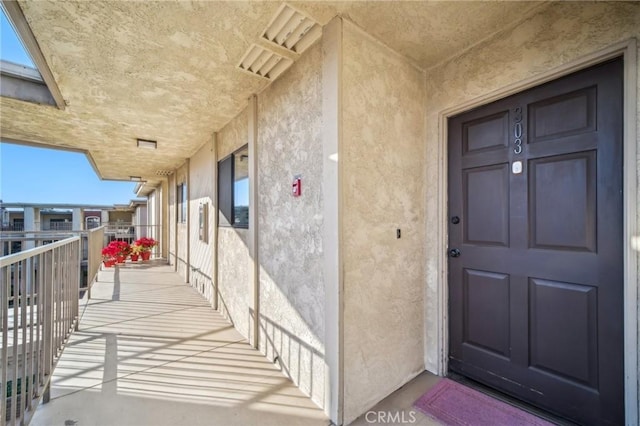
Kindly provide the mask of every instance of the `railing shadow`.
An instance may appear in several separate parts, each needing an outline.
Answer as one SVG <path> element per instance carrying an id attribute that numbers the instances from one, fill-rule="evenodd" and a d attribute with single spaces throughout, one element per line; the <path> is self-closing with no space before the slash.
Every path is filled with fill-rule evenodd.
<path id="1" fill-rule="evenodd" d="M 261 352 L 279 366 L 284 373 L 304 392 L 309 396 L 324 395 L 324 380 L 320 380 L 317 384 L 314 374 L 319 366 L 322 370 L 322 378 L 324 374 L 324 353 L 313 347 L 299 338 L 292 332 L 283 327 L 273 320 L 260 313 L 259 327 L 261 347 Z M 321 402 L 320 407 L 325 409 L 326 403 L 324 397 L 320 398 L 315 398 L 316 402 Z M 249 315 L 253 317 L 253 310 L 249 309 Z"/>

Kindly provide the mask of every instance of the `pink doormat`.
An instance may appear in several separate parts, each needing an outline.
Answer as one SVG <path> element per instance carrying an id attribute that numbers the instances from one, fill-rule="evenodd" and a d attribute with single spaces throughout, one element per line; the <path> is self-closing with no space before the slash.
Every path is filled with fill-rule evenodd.
<path id="1" fill-rule="evenodd" d="M 443 379 L 423 395 L 414 403 L 414 407 L 428 416 L 449 426 L 553 426 L 553 424 L 524 411 L 470 388 L 448 379 Z"/>

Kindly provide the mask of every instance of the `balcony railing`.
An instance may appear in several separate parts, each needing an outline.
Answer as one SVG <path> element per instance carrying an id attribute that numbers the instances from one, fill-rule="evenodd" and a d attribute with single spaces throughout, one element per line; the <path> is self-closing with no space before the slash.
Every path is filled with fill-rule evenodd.
<path id="1" fill-rule="evenodd" d="M 3 224 L 1 228 L 2 231 L 23 231 L 24 229 L 24 224 L 22 223 L 15 223 L 11 224 Z"/>
<path id="2" fill-rule="evenodd" d="M 76 236 L 0 258 L 0 324 L 2 345 L 0 352 L 0 418 L 9 424 L 28 424 L 41 396 L 48 400 L 47 391 L 51 374 L 68 337 L 77 325 L 79 300 L 81 237 Z"/>
<path id="3" fill-rule="evenodd" d="M 43 223 L 42 226 L 42 231 L 52 231 L 50 230 L 59 231 L 71 231 L 73 228 L 73 223 L 69 222 L 51 222 L 49 223 Z"/>
<path id="4" fill-rule="evenodd" d="M 114 222 L 106 224 L 88 231 L 64 231 L 60 230 L 40 231 L 9 231 L 0 233 L 0 256 L 4 256 L 57 241 L 72 236 L 80 236 L 82 240 L 82 268 L 84 277 L 82 287 L 90 285 L 95 274 L 92 272 L 89 251 L 94 249 L 94 258 L 97 262 L 92 266 L 96 273 L 101 261 L 100 250 L 112 240 L 122 240 L 131 244 L 137 239 L 144 237 L 150 237 L 160 241 L 161 225 L 133 225 L 129 223 Z M 152 250 L 152 257 L 159 257 L 161 252 L 160 246 L 155 246 Z M 99 237 L 94 232 L 99 228 L 101 232 Z M 93 235 L 93 243 L 89 242 L 90 235 Z M 100 246 L 99 251 L 96 246 Z"/>
<path id="5" fill-rule="evenodd" d="M 87 232 L 87 285 L 89 294 L 88 297 L 91 298 L 91 287 L 99 271 L 102 257 L 101 252 L 105 242 L 105 227 L 101 226 Z"/>

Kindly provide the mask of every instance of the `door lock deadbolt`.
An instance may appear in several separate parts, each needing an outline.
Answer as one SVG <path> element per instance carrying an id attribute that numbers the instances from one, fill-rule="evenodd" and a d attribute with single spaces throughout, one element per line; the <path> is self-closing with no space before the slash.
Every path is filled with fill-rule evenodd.
<path id="1" fill-rule="evenodd" d="M 453 216 L 451 219 L 451 223 L 454 224 L 459 224 L 460 222 L 460 218 L 457 216 Z"/>

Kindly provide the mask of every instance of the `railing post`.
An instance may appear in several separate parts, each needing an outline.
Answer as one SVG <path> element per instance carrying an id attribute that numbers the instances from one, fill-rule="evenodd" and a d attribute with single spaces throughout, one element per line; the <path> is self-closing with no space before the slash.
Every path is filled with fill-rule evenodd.
<path id="1" fill-rule="evenodd" d="M 53 323 L 54 319 L 53 312 L 53 270 L 54 266 L 53 261 L 53 252 L 48 252 L 44 254 L 45 263 L 44 269 L 45 273 L 43 295 L 44 310 L 43 315 L 43 326 L 44 348 L 43 352 L 44 364 L 44 372 L 47 383 L 43 397 L 43 402 L 48 403 L 50 399 L 50 383 L 49 379 L 52 372 L 52 363 L 53 359 L 52 354 L 53 350 L 52 346 L 53 336 Z"/>
<path id="2" fill-rule="evenodd" d="M 9 297 L 10 267 L 5 267 L 1 269 L 2 276 L 0 278 L 0 300 L 2 320 L 2 346 L 1 350 L 2 356 L 2 361 L 0 373 L 0 383 L 3 383 L 0 387 L 0 417 L 3 423 L 6 419 L 7 407 L 7 373 L 9 364 L 8 363 L 8 329 L 9 305 L 8 301 Z"/>
<path id="3" fill-rule="evenodd" d="M 36 263 L 37 257 L 32 257 L 27 259 L 27 266 L 31 279 L 28 293 L 29 319 L 29 352 L 27 364 L 27 371 L 26 380 L 24 384 L 24 388 L 23 395 L 26 395 L 26 404 L 25 411 L 33 409 L 32 401 L 35 396 L 34 388 L 36 387 L 36 357 L 34 335 L 34 328 L 39 325 L 34 321 L 35 299 L 35 290 L 36 286 L 35 277 L 37 273 L 36 270 Z"/>
<path id="4" fill-rule="evenodd" d="M 12 300 L 13 302 L 13 335 L 12 342 L 13 348 L 12 352 L 13 362 L 12 371 L 13 375 L 12 380 L 10 404 L 10 411 L 9 420 L 15 422 L 17 402 L 17 388 L 18 366 L 18 347 L 19 337 L 18 333 L 19 327 L 18 328 L 19 320 L 19 303 L 18 299 L 19 285 L 19 274 L 16 272 L 20 269 L 15 267 L 11 281 Z"/>
<path id="5" fill-rule="evenodd" d="M 20 413 L 25 413 L 27 405 L 26 391 L 27 369 L 27 310 L 28 306 L 27 289 L 27 278 L 28 266 L 27 259 L 20 262 L 20 267 L 19 290 L 18 295 L 20 315 L 20 325 L 19 329 L 21 334 L 21 346 L 20 357 L 22 362 L 20 368 L 21 390 L 16 395 L 19 399 L 18 403 L 19 405 Z M 21 424 L 24 420 L 24 414 L 21 417 Z M 18 325 L 14 323 L 14 328 Z M 14 345 L 18 343 L 15 341 Z M 18 382 L 16 378 L 16 385 Z"/>
<path id="6" fill-rule="evenodd" d="M 83 251 L 82 246 L 82 238 L 76 245 L 78 252 L 78 254 L 76 258 L 77 262 L 77 267 L 73 269 L 77 275 L 76 279 L 74 280 L 75 284 L 75 288 L 73 288 L 71 292 L 72 296 L 72 301 L 74 327 L 74 331 L 79 331 L 79 294 L 80 286 L 82 278 L 81 267 Z M 89 278 L 89 271 L 88 269 L 87 274 L 87 286 L 90 287 Z M 90 249 L 88 246 L 88 257 L 91 257 Z M 89 270 L 89 263 L 89 259 L 88 261 L 87 267 Z M 87 244 L 89 244 L 88 237 L 87 238 Z"/>

